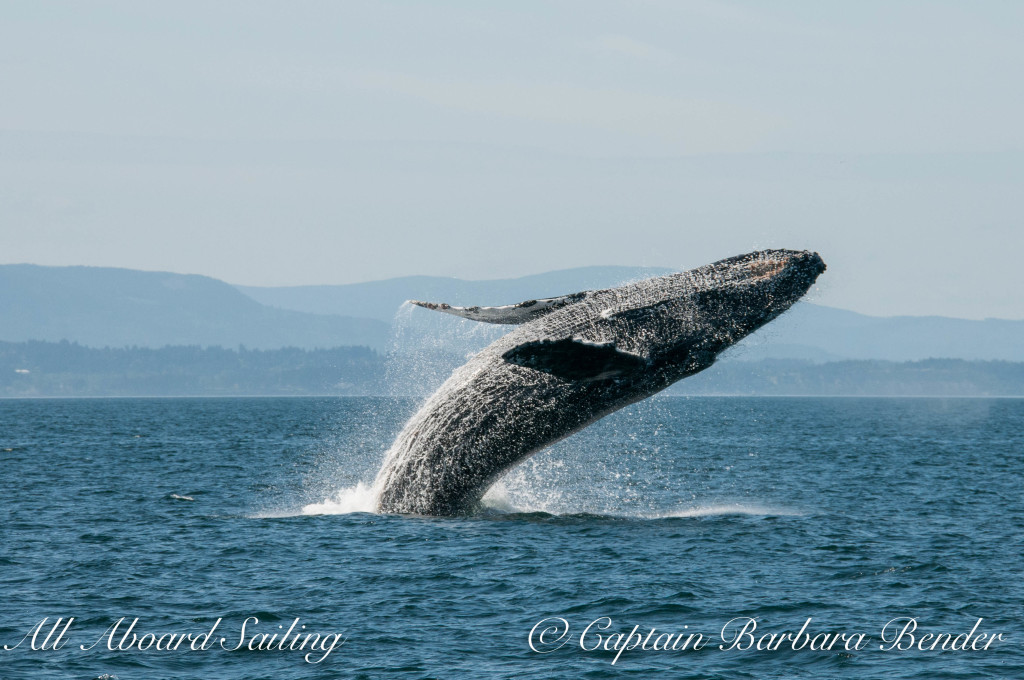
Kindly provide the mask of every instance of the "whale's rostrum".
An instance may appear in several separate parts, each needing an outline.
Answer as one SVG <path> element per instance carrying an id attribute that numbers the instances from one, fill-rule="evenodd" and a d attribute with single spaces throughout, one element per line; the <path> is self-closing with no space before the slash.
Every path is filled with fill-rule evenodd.
<path id="1" fill-rule="evenodd" d="M 612 412 L 651 395 L 710 366 L 719 353 L 788 309 L 807 292 L 825 266 L 818 254 L 809 251 L 767 250 L 733 257 L 685 272 L 656 277 L 614 288 L 582 292 L 499 307 L 455 307 L 445 304 L 413 302 L 420 306 L 485 322 L 518 325 L 463 364 L 412 416 L 390 448 L 375 482 L 378 511 L 448 516 L 472 511 L 488 488 L 511 466 Z"/>

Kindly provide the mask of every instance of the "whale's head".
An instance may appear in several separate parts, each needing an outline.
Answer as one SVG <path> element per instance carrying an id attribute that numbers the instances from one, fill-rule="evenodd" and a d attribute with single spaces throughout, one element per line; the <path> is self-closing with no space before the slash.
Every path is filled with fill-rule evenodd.
<path id="1" fill-rule="evenodd" d="M 655 389 L 710 366 L 719 353 L 783 313 L 809 290 L 825 266 L 819 255 L 808 251 L 767 250 L 734 257 L 686 272 L 648 279 L 618 288 L 594 292 L 549 317 L 523 329 L 524 338 L 509 336 L 516 344 L 500 355 L 507 362 L 544 372 L 569 381 L 595 382 L 612 379 L 632 381 L 638 386 L 638 394 L 648 388 Z"/>
<path id="2" fill-rule="evenodd" d="M 685 294 L 685 298 L 708 323 L 718 329 L 715 334 L 731 344 L 782 314 L 807 293 L 818 277 L 826 268 L 822 259 L 816 252 L 785 250 L 765 250 L 723 260 L 694 271 L 694 289 Z"/>
<path id="3" fill-rule="evenodd" d="M 649 364 L 674 363 L 686 364 L 687 373 L 707 366 L 718 353 L 782 314 L 806 293 L 825 269 L 825 264 L 816 252 L 790 250 L 765 250 L 734 257 L 686 272 L 637 283 L 622 306 L 605 314 L 611 325 L 617 347 L 646 358 Z"/>

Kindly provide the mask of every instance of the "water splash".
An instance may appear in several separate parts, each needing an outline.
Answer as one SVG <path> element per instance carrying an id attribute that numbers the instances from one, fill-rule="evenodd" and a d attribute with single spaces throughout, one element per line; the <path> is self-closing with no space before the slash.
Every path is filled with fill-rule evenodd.
<path id="1" fill-rule="evenodd" d="M 736 515 L 753 516 L 804 516 L 805 512 L 798 509 L 755 502 L 714 503 L 698 504 L 687 507 L 655 508 L 630 508 L 617 503 L 617 495 L 599 500 L 580 498 L 560 488 L 551 486 L 533 487 L 523 486 L 521 479 L 512 478 L 498 482 L 488 490 L 481 502 L 483 512 L 487 514 L 519 514 L 542 513 L 556 516 L 581 514 L 608 517 L 649 520 L 695 518 Z"/>
<path id="2" fill-rule="evenodd" d="M 330 515 L 360 513 L 376 513 L 376 490 L 370 485 L 359 482 L 355 486 L 341 489 L 333 496 L 318 503 L 312 503 L 301 507 L 300 515 Z"/>
<path id="3" fill-rule="evenodd" d="M 570 495 L 554 488 L 538 489 L 530 501 L 524 502 L 522 489 L 514 493 L 500 481 L 490 489 L 482 500 L 480 514 L 484 516 L 540 513 L 555 516 L 578 515 L 644 520 L 683 519 L 738 515 L 774 517 L 783 516 L 805 516 L 805 512 L 793 508 L 755 503 L 722 503 L 701 505 L 685 508 L 640 511 L 603 506 L 599 508 L 587 508 Z M 359 513 L 379 514 L 376 509 L 376 492 L 372 486 L 361 482 L 354 486 L 342 489 L 320 502 L 305 505 L 296 513 L 278 513 L 259 515 L 265 517 L 340 515 Z"/>
<path id="4" fill-rule="evenodd" d="M 507 332 L 509 327 L 485 324 L 425 310 L 406 302 L 397 309 L 392 322 L 392 333 L 387 352 L 384 379 L 386 393 L 392 396 L 409 396 L 425 398 L 431 394 L 449 377 L 452 372 L 474 354 Z"/>

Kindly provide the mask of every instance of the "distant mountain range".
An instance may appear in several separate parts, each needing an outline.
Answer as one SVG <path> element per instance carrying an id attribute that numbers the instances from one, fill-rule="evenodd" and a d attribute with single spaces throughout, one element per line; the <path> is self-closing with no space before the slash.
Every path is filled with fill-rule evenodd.
<path id="1" fill-rule="evenodd" d="M 239 290 L 261 303 L 285 309 L 321 314 L 334 314 L 370 318 L 391 322 L 401 304 L 410 299 L 445 302 L 456 305 L 497 305 L 512 304 L 533 298 L 547 297 L 584 290 L 615 286 L 627 281 L 670 273 L 670 269 L 611 266 L 594 266 L 556 271 L 513 279 L 470 281 L 444 277 L 414 276 L 343 285 L 272 287 L 236 286 Z"/>
<path id="2" fill-rule="evenodd" d="M 270 307 L 257 302 L 227 283 L 204 276 L 93 267 L 47 267 L 31 265 L 0 265 L 0 340 L 14 342 L 29 340 L 57 341 L 68 340 L 92 347 L 104 347 L 188 345 L 261 348 L 266 349 L 290 346 L 307 348 L 351 345 L 384 346 L 390 334 L 388 324 L 374 319 L 304 313 Z"/>
<path id="3" fill-rule="evenodd" d="M 270 349 L 291 346 L 308 349 L 362 344 L 379 351 L 400 350 L 393 322 L 403 301 L 412 298 L 460 304 L 496 305 L 602 287 L 669 272 L 663 269 L 623 267 L 591 267 L 558 271 L 515 279 L 468 281 L 438 277 L 417 276 L 346 285 L 283 287 L 234 286 L 209 277 L 111 268 L 2 265 L 0 269 L 0 341 L 67 340 L 91 347 L 191 345 Z M 798 359 L 820 362 L 840 360 L 916 361 L 931 358 L 1024 361 L 1024 321 L 987 319 L 978 321 L 939 317 L 875 317 L 801 302 L 792 310 L 729 352 L 733 360 Z M 500 326 L 451 343 L 453 353 L 463 353 L 503 330 Z M 416 308 L 415 314 L 441 323 L 472 324 Z"/>

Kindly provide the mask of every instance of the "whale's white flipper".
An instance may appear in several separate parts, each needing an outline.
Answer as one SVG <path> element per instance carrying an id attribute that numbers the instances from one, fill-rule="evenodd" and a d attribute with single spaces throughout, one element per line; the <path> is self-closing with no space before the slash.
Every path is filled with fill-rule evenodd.
<path id="1" fill-rule="evenodd" d="M 480 306 L 459 307 L 443 303 L 437 303 L 409 300 L 409 303 L 428 309 L 442 312 L 485 323 L 518 325 L 537 319 L 551 312 L 582 300 L 588 295 L 588 290 L 563 296 L 525 301 L 512 305 L 486 307 Z"/>

